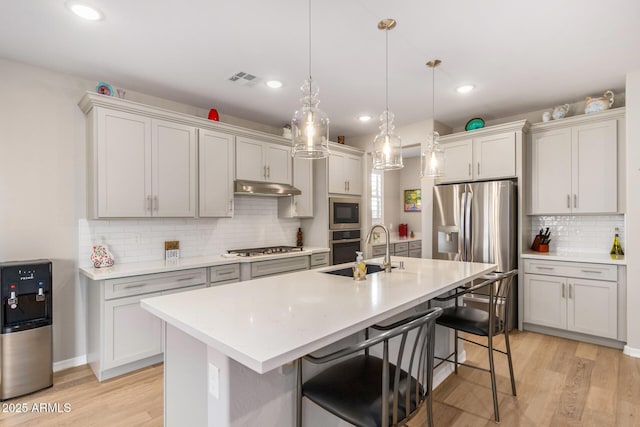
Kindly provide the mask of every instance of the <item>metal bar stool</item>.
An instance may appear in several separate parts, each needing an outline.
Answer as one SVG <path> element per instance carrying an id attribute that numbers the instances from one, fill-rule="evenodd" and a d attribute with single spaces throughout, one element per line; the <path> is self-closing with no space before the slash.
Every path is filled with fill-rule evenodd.
<path id="1" fill-rule="evenodd" d="M 438 307 L 421 312 L 387 326 L 374 326 L 381 334 L 327 355 L 318 357 L 307 355 L 303 359 L 316 364 L 325 363 L 358 353 L 360 354 L 343 360 L 329 367 L 303 383 L 302 374 L 302 358 L 297 361 L 297 403 L 296 426 L 302 427 L 302 398 L 305 396 L 327 411 L 352 424 L 363 427 L 397 426 L 414 416 L 425 399 L 428 425 L 432 427 L 432 375 L 434 359 L 434 342 L 435 320 L 442 313 L 442 309 Z M 394 364 L 389 362 L 389 340 L 401 336 L 397 358 Z M 382 344 L 382 358 L 373 355 L 368 350 L 376 344 Z M 408 338 L 409 332 L 418 331 L 412 344 Z"/>
<path id="2" fill-rule="evenodd" d="M 455 333 L 454 352 L 444 358 L 434 357 L 441 361 L 436 366 L 444 362 L 449 362 L 454 364 L 457 375 L 458 364 L 490 373 L 493 398 L 495 422 L 499 422 L 499 414 L 493 352 L 496 351 L 506 355 L 510 374 L 512 394 L 516 397 L 516 388 L 509 340 L 510 320 L 510 297 L 513 278 L 517 273 L 517 269 L 509 272 L 484 276 L 481 283 L 468 287 L 464 286 L 456 289 L 453 294 L 446 297 L 433 298 L 439 301 L 455 300 L 455 306 L 444 308 L 443 313 L 437 320 L 437 324 L 453 329 Z M 458 362 L 458 339 L 487 348 L 489 361 L 489 369 Z M 472 292 L 477 295 L 483 290 L 482 295 L 489 298 L 488 311 L 473 307 L 459 306 L 459 297 Z M 506 352 L 493 347 L 493 336 L 504 333 Z M 487 337 L 487 345 L 459 336 L 459 330 L 468 334 Z"/>

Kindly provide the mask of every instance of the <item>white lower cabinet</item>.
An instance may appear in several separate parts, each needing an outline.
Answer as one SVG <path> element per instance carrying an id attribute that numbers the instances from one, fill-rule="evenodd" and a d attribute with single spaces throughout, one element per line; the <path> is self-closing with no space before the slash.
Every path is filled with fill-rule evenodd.
<path id="1" fill-rule="evenodd" d="M 526 260 L 524 280 L 524 324 L 536 325 L 618 340 L 618 292 L 617 267 L 613 265 L 581 263 Z"/>
<path id="2" fill-rule="evenodd" d="M 88 315 L 88 362 L 97 378 L 101 381 L 163 361 L 163 321 L 140 307 L 140 300 L 153 297 L 202 288 L 206 287 L 207 277 L 205 268 L 193 269 L 97 281 L 88 281 L 89 306 Z"/>
<path id="3" fill-rule="evenodd" d="M 141 308 L 139 303 L 140 299 L 163 295 L 161 291 L 156 293 L 105 301 L 104 307 L 105 329 L 103 370 L 109 369 L 162 353 L 162 321 L 151 313 Z"/>

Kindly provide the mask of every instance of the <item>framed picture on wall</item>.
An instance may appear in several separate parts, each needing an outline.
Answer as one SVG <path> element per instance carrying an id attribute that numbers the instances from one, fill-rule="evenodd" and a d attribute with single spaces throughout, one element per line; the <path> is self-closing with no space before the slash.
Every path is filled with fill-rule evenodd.
<path id="1" fill-rule="evenodd" d="M 412 189 L 410 190 L 404 190 L 404 212 L 420 212 L 422 209 L 421 189 Z"/>

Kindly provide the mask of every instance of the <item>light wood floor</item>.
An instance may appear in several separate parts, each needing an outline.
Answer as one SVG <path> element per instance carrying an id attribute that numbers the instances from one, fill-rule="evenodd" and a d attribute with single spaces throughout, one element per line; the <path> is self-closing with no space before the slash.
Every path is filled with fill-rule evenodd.
<path id="1" fill-rule="evenodd" d="M 518 396 L 511 396 L 506 360 L 500 355 L 496 355 L 501 419 L 501 426 L 598 426 L 640 426 L 640 360 L 625 356 L 618 350 L 527 332 L 512 334 L 512 344 Z M 158 365 L 118 378 L 98 383 L 87 365 L 54 374 L 54 387 L 34 394 L 0 403 L 0 426 L 162 426 L 162 365 Z M 435 426 L 494 426 L 490 381 L 487 373 L 462 367 L 457 376 L 453 375 L 437 388 L 434 394 Z M 70 404 L 70 412 L 30 412 L 34 404 L 58 403 L 61 411 L 65 403 Z M 483 348 L 466 345 L 468 359 L 486 367 L 486 354 Z M 413 427 L 424 425 L 424 411 L 414 418 L 409 425 Z M 28 413 L 15 413 L 16 406 L 26 405 Z"/>

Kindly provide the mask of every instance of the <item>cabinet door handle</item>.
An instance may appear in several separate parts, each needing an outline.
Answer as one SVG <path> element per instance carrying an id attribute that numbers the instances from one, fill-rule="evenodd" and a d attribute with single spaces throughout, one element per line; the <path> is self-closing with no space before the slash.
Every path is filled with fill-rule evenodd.
<path id="1" fill-rule="evenodd" d="M 347 182 L 345 179 L 344 184 L 344 188 L 346 192 L 347 190 Z"/>
<path id="2" fill-rule="evenodd" d="M 178 282 L 188 281 L 194 279 L 194 277 L 193 276 L 189 276 L 191 277 L 182 278 L 175 280 Z"/>
<path id="3" fill-rule="evenodd" d="M 267 178 L 266 165 L 264 165 L 263 168 L 263 178 L 265 179 Z"/>
<path id="4" fill-rule="evenodd" d="M 267 178 L 270 178 L 270 166 L 267 166 Z"/>
<path id="5" fill-rule="evenodd" d="M 586 270 L 585 269 L 581 270 L 582 272 L 587 273 L 602 274 L 602 271 L 592 270 Z"/>
<path id="6" fill-rule="evenodd" d="M 234 209 L 233 205 L 234 201 L 233 199 L 230 199 L 229 204 L 229 211 L 230 213 L 233 212 L 233 207 Z"/>
<path id="7" fill-rule="evenodd" d="M 577 208 L 577 196 L 578 195 L 574 194 L 574 208 Z"/>
<path id="8" fill-rule="evenodd" d="M 480 175 L 480 162 L 477 162 L 477 171 L 479 177 Z"/>
<path id="9" fill-rule="evenodd" d="M 468 165 L 468 176 L 471 177 L 472 173 L 472 165 L 470 162 Z"/>
<path id="10" fill-rule="evenodd" d="M 233 273 L 234 272 L 233 270 L 229 270 L 229 271 L 218 272 L 217 274 L 218 276 L 229 275 Z"/>
<path id="11" fill-rule="evenodd" d="M 567 208 L 571 208 L 571 203 L 570 196 L 571 195 L 567 194 Z"/>
<path id="12" fill-rule="evenodd" d="M 139 284 L 131 285 L 127 285 L 123 288 L 126 289 L 131 289 L 140 288 L 148 285 L 146 284 L 148 283 L 143 283 Z"/>
<path id="13" fill-rule="evenodd" d="M 347 191 L 350 191 L 350 182 L 348 179 L 347 184 Z"/>
<path id="14" fill-rule="evenodd" d="M 156 196 L 153 197 L 154 206 L 154 210 L 157 212 L 159 209 L 159 204 L 158 197 Z"/>
<path id="15" fill-rule="evenodd" d="M 565 298 L 565 283 L 562 283 L 562 298 Z"/>
<path id="16" fill-rule="evenodd" d="M 152 198 L 151 196 L 147 196 L 146 199 L 146 206 L 147 204 L 146 210 L 151 211 L 152 209 Z"/>
<path id="17" fill-rule="evenodd" d="M 570 282 L 569 287 L 569 299 L 572 299 L 572 290 L 573 286 Z"/>
<path id="18" fill-rule="evenodd" d="M 536 266 L 536 269 L 543 270 L 549 270 L 551 271 L 555 269 L 552 267 L 546 267 Z"/>

